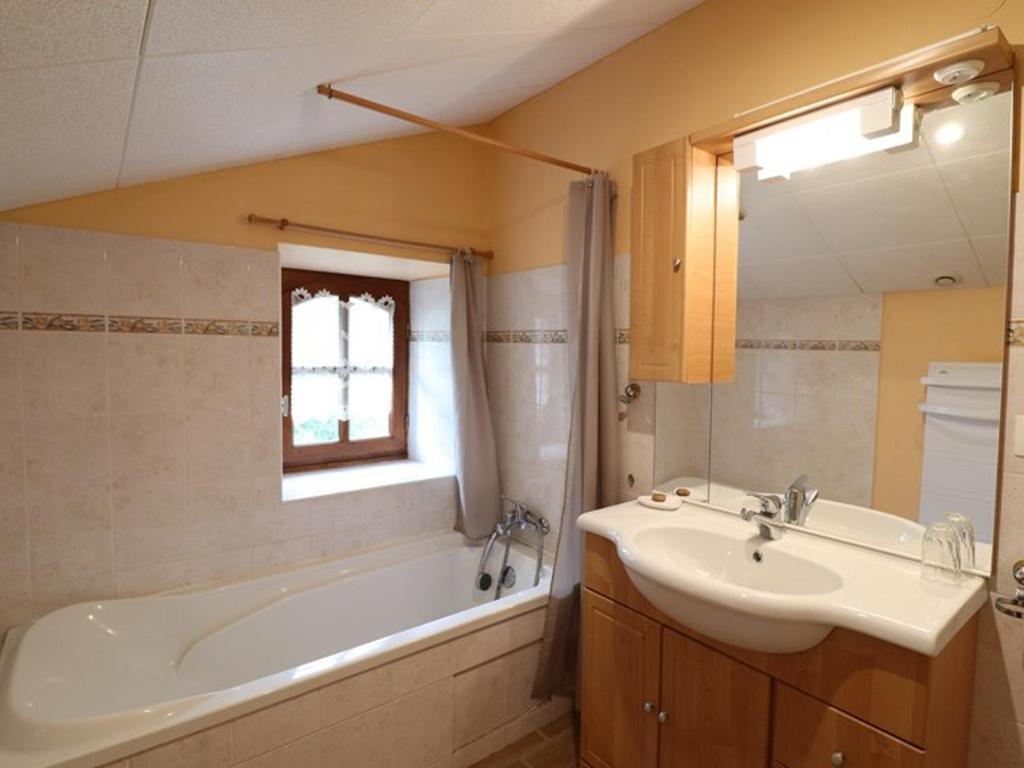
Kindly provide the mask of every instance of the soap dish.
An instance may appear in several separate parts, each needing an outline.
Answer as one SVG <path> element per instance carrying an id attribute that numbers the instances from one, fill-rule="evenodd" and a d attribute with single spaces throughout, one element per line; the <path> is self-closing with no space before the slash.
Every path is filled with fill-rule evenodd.
<path id="1" fill-rule="evenodd" d="M 638 498 L 639 503 L 644 506 L 654 509 L 671 511 L 679 509 L 683 503 L 680 498 L 665 494 L 664 500 L 660 501 L 654 500 L 651 495 L 643 495 Z"/>

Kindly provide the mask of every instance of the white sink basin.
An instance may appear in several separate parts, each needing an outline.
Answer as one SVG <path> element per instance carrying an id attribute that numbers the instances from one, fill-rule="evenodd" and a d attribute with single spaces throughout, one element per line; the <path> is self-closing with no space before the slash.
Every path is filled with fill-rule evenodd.
<path id="1" fill-rule="evenodd" d="M 845 627 L 929 655 L 936 655 L 985 601 L 985 581 L 969 575 L 956 583 L 938 583 L 922 579 L 920 564 L 788 530 L 776 541 L 762 540 L 755 525 L 733 515 L 688 505 L 676 511 L 654 511 L 633 502 L 581 515 L 578 527 L 612 540 L 632 582 L 653 605 L 678 622 L 712 639 L 755 651 L 784 653 L 802 651 L 820 643 L 835 626 Z"/>

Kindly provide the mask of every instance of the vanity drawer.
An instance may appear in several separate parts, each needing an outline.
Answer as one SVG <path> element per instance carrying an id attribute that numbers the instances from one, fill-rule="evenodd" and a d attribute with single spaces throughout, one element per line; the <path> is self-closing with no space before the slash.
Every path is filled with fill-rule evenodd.
<path id="1" fill-rule="evenodd" d="M 777 685 L 773 750 L 773 759 L 789 768 L 824 768 L 837 764 L 847 768 L 924 768 L 924 752 L 837 710 L 784 684 Z M 833 754 L 842 754 L 842 762 L 833 762 Z"/>

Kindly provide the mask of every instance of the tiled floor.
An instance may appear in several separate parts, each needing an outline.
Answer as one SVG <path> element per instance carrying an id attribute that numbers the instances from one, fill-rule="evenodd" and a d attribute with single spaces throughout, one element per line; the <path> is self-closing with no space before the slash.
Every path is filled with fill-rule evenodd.
<path id="1" fill-rule="evenodd" d="M 575 736 L 571 716 L 567 716 L 529 734 L 522 739 L 472 766 L 471 768 L 576 768 L 577 764 Z"/>

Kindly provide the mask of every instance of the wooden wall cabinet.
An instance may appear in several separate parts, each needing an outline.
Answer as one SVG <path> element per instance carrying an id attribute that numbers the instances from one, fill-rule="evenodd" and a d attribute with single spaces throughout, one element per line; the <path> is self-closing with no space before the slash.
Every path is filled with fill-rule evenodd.
<path id="1" fill-rule="evenodd" d="M 820 768 L 838 764 L 850 768 L 964 768 L 966 761 L 977 623 L 973 618 L 936 658 L 927 657 L 857 633 L 836 629 L 817 647 L 795 654 L 764 654 L 731 647 L 701 636 L 661 613 L 633 587 L 610 541 L 587 533 L 584 559 L 581 765 L 585 768 Z"/>
<path id="2" fill-rule="evenodd" d="M 697 383 L 732 379 L 735 341 L 736 255 L 738 240 L 738 190 L 731 158 L 692 147 L 686 138 L 634 155 L 631 222 L 630 375 L 633 379 Z"/>

